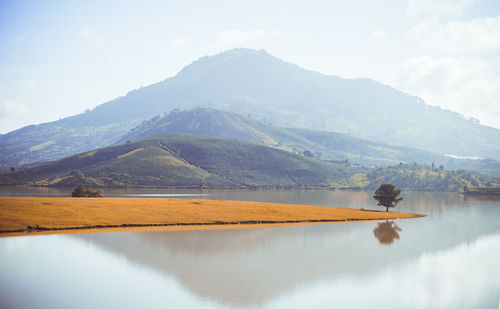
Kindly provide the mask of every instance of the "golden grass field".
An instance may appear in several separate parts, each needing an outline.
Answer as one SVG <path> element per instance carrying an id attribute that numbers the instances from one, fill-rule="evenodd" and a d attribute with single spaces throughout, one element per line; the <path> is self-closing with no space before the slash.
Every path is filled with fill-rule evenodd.
<path id="1" fill-rule="evenodd" d="M 406 213 L 362 210 L 342 208 L 296 205 L 271 203 L 230 201 L 198 199 L 132 198 L 62 198 L 0 197 L 0 236 L 64 233 L 81 233 L 118 231 L 177 230 L 208 228 L 243 228 L 294 224 L 327 223 L 364 220 L 372 220 L 406 218 L 416 218 L 424 215 Z"/>

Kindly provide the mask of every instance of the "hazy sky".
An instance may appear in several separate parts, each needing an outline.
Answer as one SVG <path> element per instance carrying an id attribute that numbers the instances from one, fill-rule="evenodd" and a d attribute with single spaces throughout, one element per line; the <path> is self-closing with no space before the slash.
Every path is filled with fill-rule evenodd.
<path id="1" fill-rule="evenodd" d="M 368 77 L 385 83 L 410 94 L 422 97 L 428 104 L 441 106 L 478 119 L 484 124 L 500 128 L 500 0 L 466 0 L 290 1 L 68 1 L 0 1 L 0 134 L 31 124 L 50 121 L 79 113 L 142 86 L 157 82 L 174 75 L 183 67 L 200 57 L 236 47 L 263 49 L 278 57 L 315 71 L 347 78 Z"/>

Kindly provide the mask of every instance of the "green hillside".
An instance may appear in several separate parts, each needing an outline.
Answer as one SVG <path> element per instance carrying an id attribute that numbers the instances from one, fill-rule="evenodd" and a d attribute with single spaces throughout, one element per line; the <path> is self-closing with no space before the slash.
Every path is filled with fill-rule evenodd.
<path id="1" fill-rule="evenodd" d="M 343 184 L 347 186 L 360 185 L 349 180 L 354 171 L 350 168 L 342 165 L 319 161 L 286 151 L 238 141 L 209 137 L 186 135 L 162 135 L 132 143 L 86 152 L 39 166 L 14 172 L 1 173 L 0 184 L 27 184 L 57 186 L 71 186 L 81 183 L 97 187 L 118 186 L 165 186 L 188 187 L 278 187 L 283 188 L 306 187 L 328 187 Z"/>
<path id="2" fill-rule="evenodd" d="M 131 186 L 135 185 L 158 186 L 190 186 L 201 183 L 201 179 L 205 179 L 215 185 L 222 185 L 227 183 L 219 177 L 212 175 L 206 171 L 190 164 L 177 157 L 169 150 L 161 146 L 156 142 L 143 142 L 106 148 L 83 153 L 35 167 L 4 175 L 3 183 L 28 183 L 40 185 L 59 186 L 71 186 L 81 183 L 102 187 L 111 186 Z"/>
<path id="3" fill-rule="evenodd" d="M 361 188 L 372 189 L 385 182 L 394 183 L 398 188 L 410 190 L 456 191 L 466 186 L 500 186 L 500 180 L 477 173 L 464 171 L 452 171 L 415 164 L 400 164 L 395 166 L 372 168 L 357 168 L 345 161 L 321 161 L 288 151 L 241 141 L 202 136 L 176 134 L 172 135 L 160 135 L 138 141 L 82 153 L 35 167 L 9 172 L 0 172 L 0 185 L 26 184 L 41 186 L 74 186 L 81 183 L 94 187 L 161 187 L 236 188 Z"/>
<path id="4" fill-rule="evenodd" d="M 409 164 L 401 164 L 392 166 L 374 168 L 366 171 L 366 178 L 369 183 L 365 188 L 375 190 L 382 184 L 387 183 L 393 184 L 397 187 L 407 190 L 420 191 L 450 191 L 454 192 L 462 190 L 465 186 L 469 188 L 482 187 L 500 187 L 500 178 L 496 177 L 491 177 L 475 172 L 464 170 L 445 170 L 441 168 L 433 168 L 427 165 Z"/>
<path id="5" fill-rule="evenodd" d="M 274 127 L 251 118 L 233 113 L 207 108 L 197 108 L 190 110 L 175 110 L 163 116 L 157 116 L 149 120 L 145 121 L 118 140 L 118 144 L 138 140 L 160 134 L 168 134 L 179 133 L 211 136 L 242 140 L 299 153 L 309 150 L 317 159 L 328 160 L 348 160 L 353 163 L 368 166 L 392 165 L 402 163 L 435 164 L 436 167 L 442 165 L 448 169 L 468 169 L 495 176 L 500 176 L 500 162 L 490 159 L 458 159 L 422 150 L 406 147 L 400 147 L 366 140 L 354 137 L 350 135 L 332 132 Z"/>

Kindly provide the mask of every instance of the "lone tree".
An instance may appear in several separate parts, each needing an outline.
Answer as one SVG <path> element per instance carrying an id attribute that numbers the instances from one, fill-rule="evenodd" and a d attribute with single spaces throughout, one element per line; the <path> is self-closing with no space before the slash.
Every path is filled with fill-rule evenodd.
<path id="1" fill-rule="evenodd" d="M 382 184 L 376 191 L 374 196 L 372 197 L 379 202 L 378 203 L 377 205 L 381 206 L 386 207 L 386 212 L 388 212 L 388 208 L 391 207 L 395 207 L 403 198 L 398 196 L 401 192 L 401 190 L 397 190 L 394 185 L 390 184 Z"/>

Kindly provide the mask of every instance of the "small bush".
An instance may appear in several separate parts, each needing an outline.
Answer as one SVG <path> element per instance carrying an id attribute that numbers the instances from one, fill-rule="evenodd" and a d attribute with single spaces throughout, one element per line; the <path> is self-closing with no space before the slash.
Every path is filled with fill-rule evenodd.
<path id="1" fill-rule="evenodd" d="M 72 197 L 102 197 L 101 190 L 95 190 L 95 191 L 89 188 L 84 188 L 86 187 L 82 184 L 79 184 L 72 192 Z"/>

